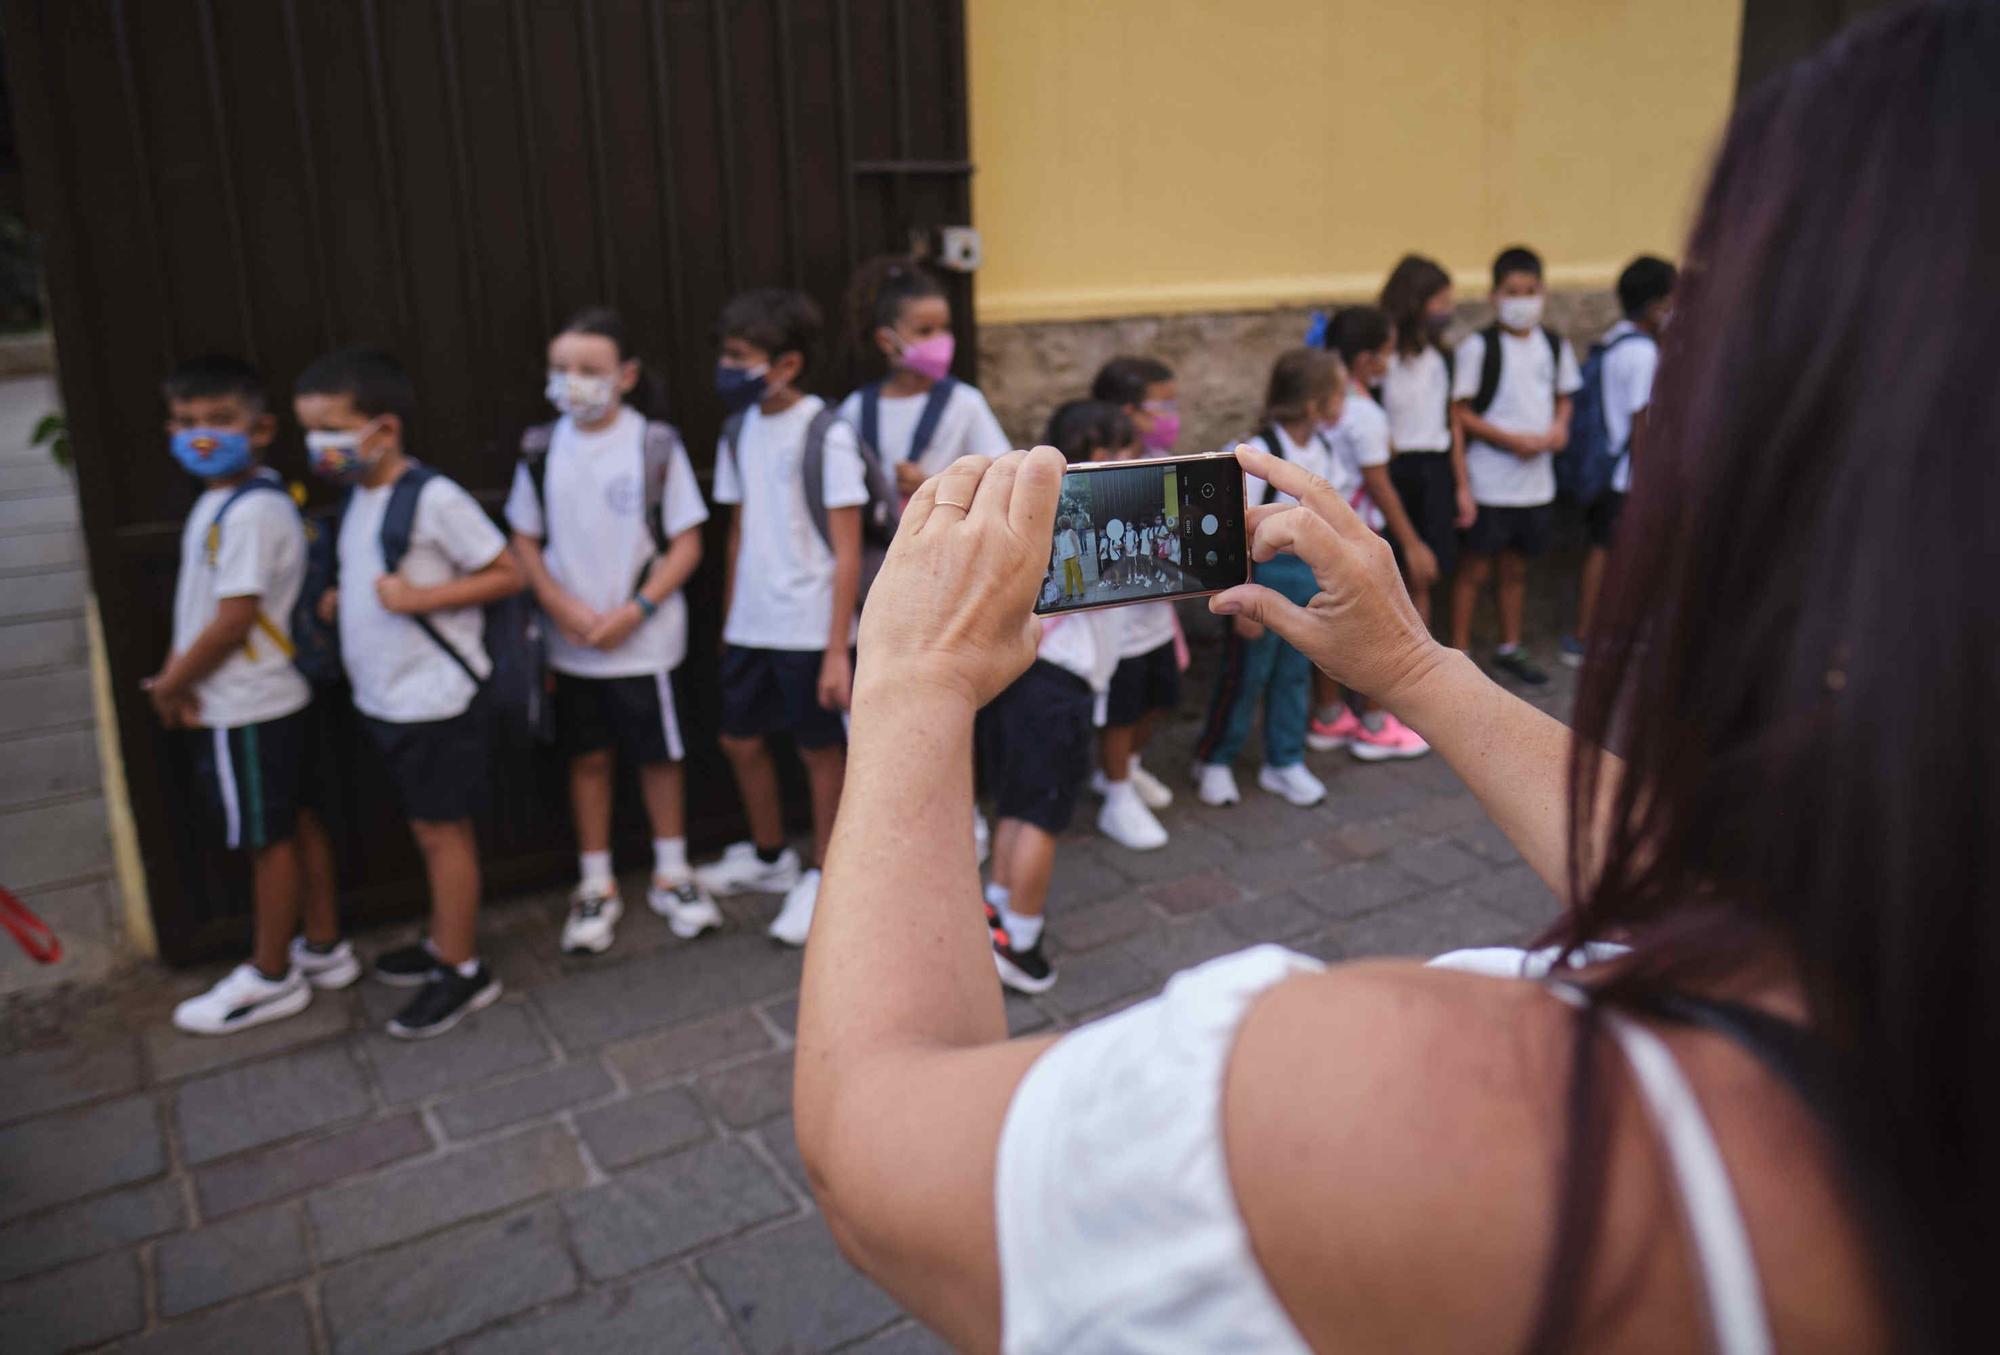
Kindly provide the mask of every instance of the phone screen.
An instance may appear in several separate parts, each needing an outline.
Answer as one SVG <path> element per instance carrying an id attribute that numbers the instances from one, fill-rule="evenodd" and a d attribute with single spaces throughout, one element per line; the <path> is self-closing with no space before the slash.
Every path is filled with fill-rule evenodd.
<path id="1" fill-rule="evenodd" d="M 1235 455 L 1222 455 L 1071 466 L 1064 477 L 1055 524 L 1049 567 L 1034 610 L 1041 615 L 1150 600 L 1203 595 L 1244 583 L 1248 575 L 1243 472 Z"/>

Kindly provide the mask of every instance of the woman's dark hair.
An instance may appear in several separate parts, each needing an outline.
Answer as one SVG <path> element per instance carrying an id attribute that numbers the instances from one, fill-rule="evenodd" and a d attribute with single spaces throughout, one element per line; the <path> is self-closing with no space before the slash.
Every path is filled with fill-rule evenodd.
<path id="1" fill-rule="evenodd" d="M 637 361 L 639 365 L 638 381 L 623 401 L 643 417 L 651 419 L 666 417 L 667 391 L 665 379 L 660 373 L 640 359 L 628 340 L 625 323 L 618 312 L 606 306 L 590 306 L 577 312 L 558 330 L 558 337 L 564 334 L 582 334 L 607 338 L 613 345 L 619 361 Z"/>
<path id="2" fill-rule="evenodd" d="M 1653 256 L 1643 254 L 1627 265 L 1617 280 L 1616 289 L 1622 311 L 1626 317 L 1636 319 L 1647 306 L 1672 294 L 1678 277 L 1674 264 Z"/>
<path id="3" fill-rule="evenodd" d="M 1902 1350 L 1990 1351 L 1996 1340 L 1987 1280 L 2000 1210 L 2000 705 L 2000 613 L 1989 572 L 2000 493 L 2000 387 L 1986 373 L 2000 341 L 2000 175 L 2000 5 L 1930 2 L 1864 18 L 1820 54 L 1771 78 L 1738 107 L 1697 217 L 1662 359 L 1647 439 L 1580 681 L 1569 792 L 1571 909 L 1552 936 L 1566 945 L 1629 934 L 1634 953 L 1594 984 L 1601 1002 L 1628 1007 L 1732 972 L 1776 950 L 1803 983 L 1812 1035 L 1833 1063 L 1826 1132 Z M 1574 1064 L 1568 1169 L 1535 1350 L 1574 1349 L 1592 1252 L 1611 1097 L 1583 1021 Z M 1618 777 L 1598 750 L 1615 741 L 1626 757 Z"/>
<path id="4" fill-rule="evenodd" d="M 1390 342 L 1393 330 L 1389 316 L 1382 309 L 1372 306 L 1350 306 L 1337 312 L 1328 323 L 1324 340 L 1326 348 L 1338 353 L 1343 363 L 1351 369 L 1356 358 L 1363 354 L 1377 351 Z"/>
<path id="5" fill-rule="evenodd" d="M 1136 428 L 1131 419 L 1120 406 L 1099 400 L 1081 399 L 1066 402 L 1053 413 L 1047 426 L 1044 441 L 1062 452 L 1066 460 L 1073 463 L 1088 461 L 1099 451 L 1118 451 L 1132 444 L 1137 438 Z"/>
<path id="6" fill-rule="evenodd" d="M 1109 360 L 1097 373 L 1091 386 L 1091 398 L 1124 407 L 1138 406 L 1144 403 L 1147 391 L 1152 385 L 1173 381 L 1175 375 L 1166 364 L 1150 357 L 1136 356 L 1121 356 Z"/>
<path id="7" fill-rule="evenodd" d="M 1340 387 L 1346 374 L 1341 357 L 1329 348 L 1300 347 L 1283 352 L 1274 363 L 1267 386 L 1267 392 L 1261 416 L 1265 423 L 1290 422 L 1305 417 L 1310 409 Z"/>
<path id="8" fill-rule="evenodd" d="M 883 358 L 875 339 L 876 330 L 895 327 L 900 321 L 905 304 L 915 299 L 948 296 L 942 281 L 918 260 L 911 256 L 885 255 L 869 259 L 859 266 L 850 282 L 846 300 L 850 329 L 849 341 L 853 344 L 856 359 L 866 371 L 882 368 Z"/>
<path id="9" fill-rule="evenodd" d="M 1526 247 L 1517 245 L 1506 248 L 1497 255 L 1492 266 L 1492 286 L 1497 290 L 1508 276 L 1518 273 L 1527 274 L 1540 281 L 1544 275 L 1543 262 L 1538 254 Z"/>
<path id="10" fill-rule="evenodd" d="M 1409 254 L 1399 261 L 1390 274 L 1382 290 L 1379 305 L 1394 327 L 1398 352 L 1406 357 L 1414 357 L 1433 344 L 1426 319 L 1427 306 L 1436 295 L 1451 286 L 1451 277 L 1440 264 L 1424 256 Z"/>

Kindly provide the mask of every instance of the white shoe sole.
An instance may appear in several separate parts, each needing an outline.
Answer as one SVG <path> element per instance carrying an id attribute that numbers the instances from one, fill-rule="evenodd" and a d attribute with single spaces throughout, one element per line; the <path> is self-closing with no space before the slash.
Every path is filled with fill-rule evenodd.
<path id="1" fill-rule="evenodd" d="M 1325 800 L 1327 794 L 1323 791 L 1309 798 L 1301 798 L 1288 790 L 1272 784 L 1260 776 L 1259 785 L 1262 790 L 1284 800 L 1295 807 L 1304 808 L 1316 807 Z"/>
<path id="2" fill-rule="evenodd" d="M 1354 746 L 1352 740 L 1346 736 L 1332 736 L 1310 734 L 1306 738 L 1306 745 L 1309 750 L 1316 752 L 1330 752 Z"/>
<path id="3" fill-rule="evenodd" d="M 1099 833 L 1125 850 L 1136 852 L 1145 852 L 1165 848 L 1171 838 L 1164 835 L 1157 840 L 1142 842 L 1135 842 L 1114 834 L 1108 830 L 1101 823 L 1097 826 Z"/>
<path id="4" fill-rule="evenodd" d="M 705 876 L 698 871 L 693 874 L 694 883 L 714 897 L 731 897 L 745 893 L 785 894 L 798 883 L 799 873 L 795 872 L 788 877 L 747 881 L 727 881 Z"/>
<path id="5" fill-rule="evenodd" d="M 420 1040 L 436 1037 L 453 1029 L 469 1015 L 482 1010 L 498 1000 L 502 993 L 502 986 L 497 977 L 491 979 L 488 985 L 450 1016 L 434 1025 L 423 1029 L 404 1028 L 394 1018 L 384 1027 L 391 1037 L 407 1040 Z"/>
<path id="6" fill-rule="evenodd" d="M 1047 992 L 1053 987 L 1057 976 L 1053 969 L 1045 979 L 1036 979 L 1024 972 L 997 951 L 994 956 L 997 971 L 1004 986 L 1025 995 L 1035 995 Z"/>
<path id="7" fill-rule="evenodd" d="M 1430 752 L 1429 746 L 1410 751 L 1383 748 L 1377 745 L 1356 741 L 1349 746 L 1350 756 L 1355 760 L 1366 763 L 1376 763 L 1394 760 L 1411 760 L 1425 756 Z"/>
<path id="8" fill-rule="evenodd" d="M 358 959 L 350 956 L 346 963 L 315 970 L 299 966 L 302 975 L 311 987 L 324 991 L 334 991 L 344 989 L 358 981 L 364 970 Z"/>
<path id="9" fill-rule="evenodd" d="M 211 1027 L 185 1023 L 177 1011 L 172 1019 L 176 1029 L 188 1034 L 206 1036 L 228 1035 L 299 1014 L 311 1004 L 312 991 L 309 985 L 301 985 L 297 991 L 257 1007 L 248 1015 L 233 1023 Z"/>
<path id="10" fill-rule="evenodd" d="M 571 955 L 602 954 L 614 945 L 616 925 L 622 920 L 622 902 L 611 898 L 601 913 L 605 925 L 600 938 L 572 940 L 566 933 L 560 942 L 563 953 Z"/>
<path id="11" fill-rule="evenodd" d="M 689 921 L 683 912 L 679 901 L 672 893 L 649 889 L 647 900 L 649 908 L 664 920 L 675 937 L 685 940 L 693 939 L 708 930 L 719 928 L 723 921 L 718 911 Z"/>

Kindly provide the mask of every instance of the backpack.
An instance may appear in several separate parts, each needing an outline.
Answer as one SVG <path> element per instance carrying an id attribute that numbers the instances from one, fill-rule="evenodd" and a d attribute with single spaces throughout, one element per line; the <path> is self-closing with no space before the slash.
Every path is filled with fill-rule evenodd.
<path id="1" fill-rule="evenodd" d="M 905 460 L 915 462 L 927 451 L 952 395 L 959 383 L 948 375 L 936 381 L 927 394 Z M 883 382 L 875 382 L 860 388 L 860 439 L 870 449 L 878 449 L 882 446 L 879 434 L 879 412 Z"/>
<path id="2" fill-rule="evenodd" d="M 1603 382 L 1606 359 L 1612 350 L 1627 340 L 1645 336 L 1635 330 L 1592 345 L 1581 371 L 1582 385 L 1574 397 L 1570 436 L 1566 448 L 1557 454 L 1554 465 L 1559 493 L 1569 496 L 1579 505 L 1588 506 L 1609 490 L 1616 467 L 1629 452 L 1629 436 L 1625 446 L 1612 447 L 1605 407 Z"/>
<path id="3" fill-rule="evenodd" d="M 684 446 L 676 428 L 663 421 L 647 419 L 642 440 L 643 518 L 654 546 L 653 554 L 641 565 L 633 589 L 641 587 L 659 558 L 665 554 L 670 544 L 662 522 L 667 483 L 675 455 Z M 555 422 L 526 428 L 521 439 L 520 458 L 543 521 L 542 543 L 545 549 L 551 536 L 546 497 L 547 456 L 551 449 Z"/>
<path id="4" fill-rule="evenodd" d="M 861 562 L 856 611 L 866 598 L 900 522 L 900 511 L 893 485 L 874 446 L 857 435 L 857 447 L 862 463 L 868 500 L 861 507 Z M 825 445 L 828 432 L 840 418 L 833 408 L 825 405 L 813 415 L 807 429 L 801 463 L 801 475 L 808 512 L 821 540 L 832 550 L 824 492 Z M 730 415 L 721 431 L 729 454 L 740 462 L 737 449 L 745 414 Z"/>
<path id="5" fill-rule="evenodd" d="M 260 608 L 254 625 L 279 648 L 314 688 L 333 685 L 343 678 L 337 628 L 321 619 L 317 609 L 319 597 L 335 584 L 334 534 L 322 515 L 301 515 L 306 539 L 305 572 L 287 625 L 282 627 Z M 278 492 L 295 503 L 302 491 L 287 487 L 274 473 L 260 471 L 233 490 L 224 500 L 206 532 L 205 551 L 212 567 L 220 547 L 223 521 L 231 507 L 248 494 L 261 491 Z"/>
<path id="6" fill-rule="evenodd" d="M 427 614 L 413 614 L 407 617 L 473 681 L 478 691 L 489 695 L 504 734 L 520 742 L 553 742 L 552 675 L 547 667 L 540 613 L 530 593 L 522 592 L 485 605 L 485 642 L 491 664 L 490 673 L 483 679 L 465 656 L 440 632 Z M 407 471 L 394 482 L 382 521 L 379 539 L 385 573 L 396 573 L 410 546 L 421 489 L 439 474 L 434 468 L 412 460 Z"/>
<path id="7" fill-rule="evenodd" d="M 1503 329 L 1496 322 L 1480 332 L 1483 339 L 1480 383 L 1469 403 L 1475 414 L 1484 415 L 1496 396 L 1501 377 L 1502 357 L 1500 339 Z M 1561 339 L 1554 331 L 1542 325 L 1540 331 L 1548 344 L 1556 369 L 1560 371 Z"/>
<path id="8" fill-rule="evenodd" d="M 1252 436 L 1263 443 L 1272 456 L 1280 460 L 1290 460 L 1286 456 L 1275 425 L 1267 423 Z M 1347 500 L 1351 508 L 1367 522 L 1372 505 L 1364 484 L 1357 487 Z M 1313 438 L 1328 450 L 1329 454 L 1338 457 L 1339 451 L 1332 445 L 1330 434 L 1322 429 L 1314 433 Z"/>

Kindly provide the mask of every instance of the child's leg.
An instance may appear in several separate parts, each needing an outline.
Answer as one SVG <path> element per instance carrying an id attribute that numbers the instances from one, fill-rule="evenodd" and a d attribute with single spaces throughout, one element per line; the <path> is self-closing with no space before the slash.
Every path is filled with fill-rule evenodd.
<path id="1" fill-rule="evenodd" d="M 1473 615 L 1478 599 L 1492 570 L 1492 557 L 1478 554 L 1464 554 L 1453 582 L 1451 631 L 1453 647 L 1469 653 Z"/>
<path id="2" fill-rule="evenodd" d="M 1500 553 L 1498 564 L 1498 600 L 1502 646 L 1508 647 L 1519 646 L 1522 634 L 1527 566 L 1526 558 L 1510 550 Z"/>
<path id="3" fill-rule="evenodd" d="M 1057 838 L 1036 826 L 1019 820 L 1006 820 L 1002 826 L 1014 829 L 1008 840 L 1007 864 L 1010 912 L 1026 918 L 1041 918 L 1044 914 L 1053 871 Z"/>
<path id="4" fill-rule="evenodd" d="M 1253 641 L 1240 638 L 1232 627 L 1226 637 L 1222 667 L 1212 693 L 1209 712 L 1195 751 L 1196 763 L 1232 765 L 1247 736 L 1259 701 L 1266 689 L 1279 639 L 1269 631 Z"/>
<path id="5" fill-rule="evenodd" d="M 300 877 L 298 848 L 294 838 L 255 849 L 252 854 L 254 915 L 253 962 L 267 978 L 283 977 L 290 969 L 289 946 L 298 924 Z"/>
<path id="6" fill-rule="evenodd" d="M 574 827 L 578 848 L 581 853 L 609 853 L 611 846 L 611 826 L 615 763 L 613 751 L 607 747 L 576 755 L 570 762 L 569 785 Z"/>
<path id="7" fill-rule="evenodd" d="M 1132 757 L 1142 758 L 1156 727 L 1159 712 L 1157 708 L 1146 712 L 1132 729 Z"/>
<path id="8" fill-rule="evenodd" d="M 785 840 L 779 783 L 766 741 L 761 737 L 742 738 L 724 735 L 719 739 L 731 765 L 754 843 L 760 851 L 775 851 L 783 848 Z"/>
<path id="9" fill-rule="evenodd" d="M 1608 551 L 1602 546 L 1591 546 L 1587 552 L 1582 568 L 1579 587 L 1578 611 L 1575 635 L 1578 640 L 1587 642 L 1591 632 L 1596 605 L 1601 589 L 1608 559 Z"/>
<path id="10" fill-rule="evenodd" d="M 1004 889 L 1011 889 L 1013 844 L 1022 826 L 1022 822 L 1018 819 L 1002 817 L 994 826 L 990 855 L 992 883 Z"/>
<path id="11" fill-rule="evenodd" d="M 656 841 L 683 841 L 685 835 L 684 812 L 684 772 L 681 764 L 675 760 L 646 764 L 640 768 L 640 784 L 653 836 Z"/>
<path id="12" fill-rule="evenodd" d="M 1275 647 L 1266 697 L 1264 719 L 1265 764 L 1275 769 L 1295 766 L 1304 760 L 1313 664 L 1289 644 L 1281 641 Z"/>
<path id="13" fill-rule="evenodd" d="M 430 937 L 432 947 L 441 962 L 455 966 L 464 964 L 476 955 L 475 931 L 480 891 L 480 876 L 475 831 L 471 818 L 443 822 L 411 820 L 411 828 L 425 861 L 432 902 Z"/>
<path id="14" fill-rule="evenodd" d="M 839 803 L 845 772 L 845 744 L 837 743 L 816 748 L 800 747 L 800 753 L 807 772 L 814 825 L 813 866 L 823 865 Z"/>
<path id="15" fill-rule="evenodd" d="M 299 864 L 299 895 L 305 940 L 316 945 L 329 945 L 338 940 L 340 933 L 334 872 L 330 840 L 317 813 L 303 807 L 298 812 L 296 836 Z"/>
<path id="16" fill-rule="evenodd" d="M 1121 782 L 1127 779 L 1133 755 L 1137 746 L 1138 725 L 1105 726 L 1099 739 L 1100 763 L 1105 780 L 1112 782 Z"/>
<path id="17" fill-rule="evenodd" d="M 1338 718 L 1344 695 L 1339 685 L 1322 671 L 1313 665 L 1310 678 L 1311 688 L 1311 709 L 1316 717 L 1330 722 Z"/>

